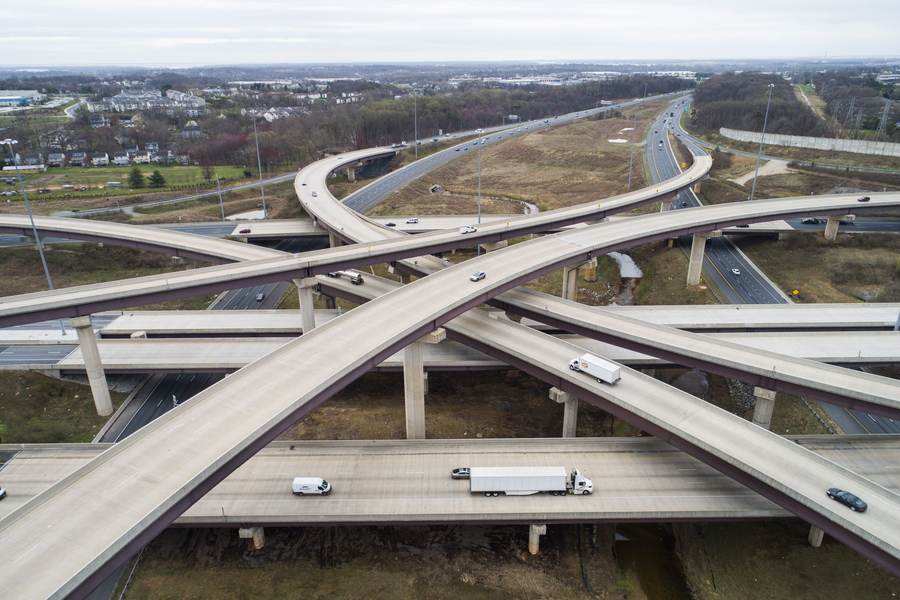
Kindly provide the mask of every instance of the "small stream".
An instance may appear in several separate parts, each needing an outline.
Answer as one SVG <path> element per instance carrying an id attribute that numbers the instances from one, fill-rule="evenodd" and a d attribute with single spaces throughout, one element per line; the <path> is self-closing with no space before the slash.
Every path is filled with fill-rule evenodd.
<path id="1" fill-rule="evenodd" d="M 692 596 L 686 583 L 681 563 L 676 554 L 673 534 L 662 525 L 654 523 L 620 524 L 616 531 L 615 552 L 620 569 L 624 572 L 637 575 L 637 584 L 649 600 L 692 600 Z"/>

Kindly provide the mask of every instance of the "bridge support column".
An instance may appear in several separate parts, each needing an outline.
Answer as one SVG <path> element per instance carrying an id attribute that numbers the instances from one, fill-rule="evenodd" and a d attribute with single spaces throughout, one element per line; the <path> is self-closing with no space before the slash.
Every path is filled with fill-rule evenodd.
<path id="1" fill-rule="evenodd" d="M 251 539 L 254 549 L 258 550 L 263 548 L 265 544 L 265 538 L 264 527 L 251 527 L 247 528 L 239 528 L 239 538 L 244 539 Z"/>
<path id="2" fill-rule="evenodd" d="M 687 285 L 692 286 L 699 285 L 702 269 L 702 264 L 705 251 L 706 237 L 704 234 L 694 234 L 691 248 L 690 259 L 687 277 Z"/>
<path id="3" fill-rule="evenodd" d="M 824 537 L 824 531 L 819 528 L 815 526 L 810 526 L 810 531 L 808 535 L 808 542 L 812 547 L 817 548 L 821 547 Z"/>
<path id="4" fill-rule="evenodd" d="M 670 199 L 668 200 L 662 200 L 661 205 L 660 212 L 664 212 L 668 211 L 675 210 L 674 201 Z"/>
<path id="5" fill-rule="evenodd" d="M 408 345 L 404 350 L 403 365 L 405 410 L 407 439 L 425 439 L 425 409 L 424 405 L 425 383 L 422 349 L 422 343 L 438 343 L 446 338 L 446 331 L 441 328 Z"/>
<path id="6" fill-rule="evenodd" d="M 347 177 L 350 182 L 354 182 L 356 181 L 355 176 L 355 168 L 353 167 L 347 167 Z"/>
<path id="7" fill-rule="evenodd" d="M 293 282 L 298 289 L 299 301 L 301 313 L 301 326 L 304 334 L 312 331 L 316 327 L 315 318 L 313 292 L 318 280 L 314 276 L 309 278 L 293 279 Z"/>
<path id="8" fill-rule="evenodd" d="M 752 422 L 766 429 L 770 429 L 772 415 L 774 410 L 776 395 L 775 391 L 759 387 L 755 387 L 754 394 L 756 401 Z"/>
<path id="9" fill-rule="evenodd" d="M 400 282 L 405 285 L 410 283 L 412 278 L 410 274 L 403 271 L 399 269 L 392 265 L 389 265 L 389 273 L 396 275 L 400 278 Z"/>
<path id="10" fill-rule="evenodd" d="M 564 438 L 576 437 L 578 405 L 578 398 L 573 394 L 554 388 L 550 388 L 549 397 L 556 402 L 564 405 L 564 414 L 562 436 Z"/>
<path id="11" fill-rule="evenodd" d="M 695 193 L 699 193 L 701 191 L 701 187 L 702 181 L 698 181 L 694 184 L 693 189 L 694 194 Z"/>
<path id="12" fill-rule="evenodd" d="M 480 244 L 481 248 L 485 250 L 485 252 L 490 252 L 507 247 L 508 245 L 508 240 L 503 240 L 496 242 L 486 242 Z"/>
<path id="13" fill-rule="evenodd" d="M 539 554 L 539 546 L 540 536 L 545 535 L 547 528 L 546 524 L 529 524 L 529 540 L 528 545 L 530 554 L 535 555 Z"/>
<path id="14" fill-rule="evenodd" d="M 711 232 L 694 234 L 693 239 L 690 256 L 690 261 L 688 270 L 687 281 L 687 286 L 694 286 L 699 285 L 700 281 L 705 250 L 706 241 L 708 237 L 721 237 L 721 231 L 715 231 Z"/>
<path id="15" fill-rule="evenodd" d="M 110 395 L 93 328 L 91 315 L 75 317 L 69 319 L 71 326 L 75 328 L 79 341 L 95 405 L 98 415 L 106 417 L 112 414 L 113 408 Z"/>
<path id="16" fill-rule="evenodd" d="M 838 231 L 841 220 L 839 217 L 832 216 L 828 216 L 824 235 L 826 240 L 831 241 L 835 241 Z"/>
<path id="17" fill-rule="evenodd" d="M 579 269 L 596 269 L 597 265 L 597 258 L 592 259 L 576 265 L 564 267 L 563 272 L 562 297 L 564 299 L 575 301 L 577 296 L 577 278 Z"/>
<path id="18" fill-rule="evenodd" d="M 328 236 L 329 240 L 329 248 L 335 248 L 343 245 L 343 241 L 333 233 L 329 232 Z"/>

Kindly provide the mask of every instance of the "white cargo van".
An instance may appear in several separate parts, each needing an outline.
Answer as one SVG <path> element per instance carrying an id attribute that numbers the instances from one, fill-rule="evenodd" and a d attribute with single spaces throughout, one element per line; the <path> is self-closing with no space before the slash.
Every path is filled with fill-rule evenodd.
<path id="1" fill-rule="evenodd" d="M 292 484 L 292 490 L 293 494 L 301 496 L 305 494 L 316 494 L 326 496 L 331 492 L 331 485 L 320 477 L 295 477 Z"/>

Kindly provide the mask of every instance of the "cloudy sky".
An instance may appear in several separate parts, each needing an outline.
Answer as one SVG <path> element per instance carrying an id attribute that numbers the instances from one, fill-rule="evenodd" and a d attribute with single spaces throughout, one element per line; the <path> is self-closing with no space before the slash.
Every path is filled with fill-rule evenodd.
<path id="1" fill-rule="evenodd" d="M 4 0 L 0 5 L 0 66 L 80 65 L 136 65 L 169 66 L 250 63 L 293 63 L 542 60 L 588 60 L 717 59 L 873 56 L 900 56 L 899 18 L 900 4 L 897 0 L 756 0 L 752 2 L 709 0 L 656 1 L 551 0 L 379 0 L 148 0 L 126 3 L 93 0 Z"/>

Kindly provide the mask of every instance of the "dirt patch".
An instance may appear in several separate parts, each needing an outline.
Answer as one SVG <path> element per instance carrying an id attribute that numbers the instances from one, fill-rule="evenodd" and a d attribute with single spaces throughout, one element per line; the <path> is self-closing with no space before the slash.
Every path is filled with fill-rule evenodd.
<path id="1" fill-rule="evenodd" d="M 232 529 L 180 529 L 164 531 L 145 551 L 127 593 L 130 599 L 256 598 L 261 600 L 302 597 L 317 598 L 400 600 L 425 598 L 436 600 L 467 598 L 482 600 L 517 599 L 618 600 L 626 597 L 612 551 L 613 526 L 551 525 L 541 540 L 541 553 L 535 557 L 527 552 L 527 526 L 466 526 L 451 525 L 425 527 L 321 527 L 265 528 L 266 546 L 256 551 Z"/>

